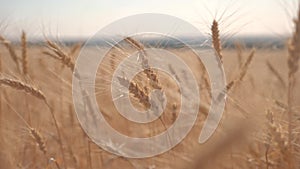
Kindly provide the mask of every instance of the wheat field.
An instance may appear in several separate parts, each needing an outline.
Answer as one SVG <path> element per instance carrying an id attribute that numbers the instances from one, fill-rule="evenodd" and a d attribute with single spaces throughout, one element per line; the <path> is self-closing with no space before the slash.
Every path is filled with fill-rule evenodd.
<path id="1" fill-rule="evenodd" d="M 220 124 L 213 137 L 203 144 L 198 144 L 198 137 L 209 110 L 211 99 L 210 91 L 211 85 L 208 80 L 208 75 L 203 65 L 192 52 L 185 48 L 167 48 L 178 56 L 193 70 L 201 92 L 199 113 L 195 124 L 185 139 L 169 151 L 154 157 L 137 159 L 118 156 L 104 150 L 92 141 L 83 130 L 77 118 L 72 99 L 72 76 L 76 69 L 76 60 L 83 46 L 83 42 L 68 44 L 46 38 L 39 44 L 28 43 L 26 32 L 23 31 L 21 36 L 17 42 L 13 42 L 0 34 L 0 162 L 0 168 L 7 169 L 15 168 L 24 169 L 42 168 L 53 169 L 129 169 L 133 168 L 158 169 L 198 169 L 211 168 L 230 169 L 238 168 L 261 169 L 295 169 L 300 168 L 300 87 L 299 83 L 300 33 L 300 12 L 294 20 L 293 35 L 287 39 L 281 40 L 286 42 L 284 46 L 276 48 L 268 47 L 249 47 L 241 41 L 236 41 L 232 47 L 226 47 L 221 36 L 222 32 L 218 25 L 219 21 L 211 20 L 211 45 L 223 64 L 227 81 L 227 98 L 224 113 Z M 129 84 L 130 100 L 137 109 L 146 110 L 150 105 L 149 90 L 157 89 L 164 91 L 168 100 L 164 114 L 156 120 L 148 124 L 141 124 L 131 123 L 119 114 L 111 99 L 110 87 L 113 74 L 117 66 L 127 55 L 136 51 L 143 51 L 145 46 L 133 37 L 125 37 L 119 46 L 113 46 L 99 67 L 97 74 L 95 90 L 98 104 L 107 122 L 115 129 L 123 134 L 134 137 L 151 137 L 164 131 L 173 124 L 177 117 L 180 107 L 180 95 L 179 86 L 166 74 L 154 69 L 148 69 L 138 74 L 130 81 L 124 78 L 123 82 Z M 92 45 L 89 50 L 94 50 Z"/>

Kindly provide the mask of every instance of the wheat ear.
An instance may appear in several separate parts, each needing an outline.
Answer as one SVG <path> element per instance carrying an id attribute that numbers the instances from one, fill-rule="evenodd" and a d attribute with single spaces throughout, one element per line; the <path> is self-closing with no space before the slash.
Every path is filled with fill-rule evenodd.
<path id="1" fill-rule="evenodd" d="M 212 42 L 213 46 L 213 49 L 214 47 L 216 53 L 220 59 L 222 63 L 222 61 L 223 57 L 221 51 L 222 50 L 220 36 L 219 25 L 217 21 L 215 20 L 214 19 L 211 27 Z"/>
<path id="2" fill-rule="evenodd" d="M 23 74 L 26 75 L 28 74 L 28 64 L 27 51 L 27 47 L 26 34 L 23 30 L 22 32 L 21 38 L 22 54 L 22 64 Z"/>
<path id="3" fill-rule="evenodd" d="M 7 49 L 8 50 L 11 57 L 15 63 L 18 71 L 20 74 L 20 69 L 19 64 L 18 57 L 14 48 L 11 44 L 12 43 L 4 38 L 5 37 L 0 36 L 0 40 L 4 45 Z"/>
<path id="4" fill-rule="evenodd" d="M 149 67 L 148 59 L 146 54 L 144 45 L 138 41 L 130 37 L 126 37 L 124 40 L 135 48 L 140 52 L 140 57 L 142 61 L 142 68 L 144 69 L 148 69 Z"/>
<path id="5" fill-rule="evenodd" d="M 130 37 L 126 37 L 124 40 L 128 43 L 135 47 L 137 50 L 143 51 L 145 48 L 143 44 L 134 39 Z"/>
<path id="6" fill-rule="evenodd" d="M 150 107 L 150 103 L 149 99 L 150 101 L 147 91 L 147 90 L 145 87 L 144 89 L 140 87 L 137 83 L 133 82 L 131 82 L 130 81 L 129 92 L 133 94 L 133 96 L 139 100 L 139 102 L 143 104 L 146 108 L 149 108 Z"/>
<path id="7" fill-rule="evenodd" d="M 45 95 L 41 91 L 34 87 L 18 80 L 11 79 L 7 78 L 2 78 L 4 77 L 0 78 L 0 84 L 5 85 L 18 90 L 21 90 L 27 93 L 28 94 L 32 95 L 42 100 L 46 100 L 46 99 Z"/>
<path id="8" fill-rule="evenodd" d="M 30 133 L 32 137 L 36 142 L 39 147 L 39 148 L 43 153 L 44 154 L 46 155 L 47 151 L 45 142 L 42 136 L 41 135 L 36 129 L 29 127 L 29 133 Z"/>
<path id="9" fill-rule="evenodd" d="M 146 107 L 146 108 L 150 108 L 150 100 L 149 98 L 147 89 L 145 87 L 144 89 L 141 87 L 136 83 L 132 81 L 130 81 L 126 78 L 122 78 L 118 77 L 119 83 L 125 87 L 128 87 L 129 85 L 129 93 L 131 93 L 137 100 L 138 98 L 139 103 L 140 103 Z"/>
<path id="10" fill-rule="evenodd" d="M 65 65 L 70 68 L 73 73 L 75 66 L 75 64 L 72 58 L 73 57 L 71 57 L 65 52 L 55 43 L 49 40 L 46 40 L 47 45 L 48 49 L 52 52 L 44 51 L 43 53 L 56 59 L 61 61 L 63 65 Z"/>
<path id="11" fill-rule="evenodd" d="M 75 54 L 81 49 L 82 44 L 78 43 L 74 45 L 73 45 L 69 53 L 68 54 L 69 56 L 74 58 Z"/>

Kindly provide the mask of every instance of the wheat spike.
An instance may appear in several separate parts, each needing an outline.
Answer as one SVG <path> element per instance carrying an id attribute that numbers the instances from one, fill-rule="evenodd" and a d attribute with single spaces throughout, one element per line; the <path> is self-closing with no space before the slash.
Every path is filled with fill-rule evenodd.
<path id="1" fill-rule="evenodd" d="M 145 87 L 144 89 L 139 86 L 138 84 L 125 78 L 122 78 L 118 77 L 119 82 L 122 86 L 127 87 L 129 86 L 129 91 L 135 98 L 139 100 L 139 102 L 147 108 L 151 107 L 150 106 L 150 100 L 149 98 L 147 89 Z"/>
<path id="2" fill-rule="evenodd" d="M 146 54 L 144 45 L 136 40 L 130 37 L 126 37 L 124 40 L 135 48 L 140 52 L 140 57 L 142 61 L 142 65 L 143 69 L 148 69 L 149 67 L 148 59 Z"/>
<path id="3" fill-rule="evenodd" d="M 73 45 L 69 53 L 68 54 L 69 56 L 74 58 L 74 56 L 78 50 L 79 51 L 81 48 L 82 44 L 78 43 L 74 45 Z"/>
<path id="4" fill-rule="evenodd" d="M 26 38 L 26 34 L 23 30 L 22 33 L 21 39 L 22 53 L 22 62 L 23 74 L 26 75 L 28 74 L 28 65 L 27 50 L 27 45 Z"/>
<path id="5" fill-rule="evenodd" d="M 222 61 L 223 57 L 221 51 L 222 50 L 220 36 L 219 25 L 217 21 L 215 20 L 214 19 L 211 27 L 212 41 L 212 43 L 214 48 L 216 52 L 216 53 L 220 59 L 222 63 Z"/>
<path id="6" fill-rule="evenodd" d="M 43 153 L 44 154 L 46 155 L 47 152 L 46 145 L 42 136 L 41 135 L 36 129 L 29 127 L 29 132 L 32 137 L 36 142 L 39 147 L 39 148 Z"/>
<path id="7" fill-rule="evenodd" d="M 289 78 L 295 74 L 295 72 L 297 72 L 299 65 L 300 51 L 300 20 L 299 22 L 300 16 L 300 10 L 299 8 L 298 17 L 295 21 L 294 19 L 295 27 L 294 33 L 289 45 L 288 49 L 289 55 L 288 60 L 289 74 Z"/>
<path id="8" fill-rule="evenodd" d="M 288 148 L 287 139 L 282 129 L 281 125 L 276 122 L 272 111 L 268 110 L 267 113 L 267 121 L 268 119 L 267 128 L 267 132 L 266 145 L 270 151 L 273 151 L 273 153 L 277 151 L 283 158 L 287 158 L 288 159 L 290 153 Z M 280 160 L 278 161 L 274 162 L 276 163 L 284 163 Z M 266 157 L 268 157 L 268 154 L 266 154 Z M 271 155 L 272 152 L 270 152 Z M 280 164 L 275 164 L 278 165 Z M 281 168 L 283 167 L 278 167 Z"/>
<path id="9" fill-rule="evenodd" d="M 162 88 L 157 75 L 152 69 L 148 68 L 149 69 L 144 69 L 144 71 L 150 81 L 150 83 L 151 87 L 155 89 L 160 89 L 158 90 L 162 89 Z"/>
<path id="10" fill-rule="evenodd" d="M 30 85 L 26 84 L 25 83 L 18 80 L 12 79 L 1 77 L 0 80 L 0 84 L 2 84 L 18 90 L 21 90 L 38 98 L 42 100 L 46 100 L 46 98 L 45 96 L 41 91 Z"/>
<path id="11" fill-rule="evenodd" d="M 61 58 L 56 55 L 48 51 L 42 51 L 42 53 L 55 59 L 60 60 L 60 59 Z"/>
<path id="12" fill-rule="evenodd" d="M 287 62 L 289 70 L 288 75 L 288 87 L 287 96 L 288 112 L 287 110 L 288 116 L 288 147 L 289 151 L 288 158 L 288 164 L 289 168 L 294 168 L 295 164 L 294 165 L 295 160 L 293 156 L 294 151 L 293 140 L 293 131 L 295 126 L 294 125 L 293 112 L 291 109 L 294 105 L 293 106 L 294 94 L 294 87 L 296 80 L 296 79 L 295 75 L 298 70 L 299 67 L 300 49 L 300 2 L 299 2 L 297 18 L 294 21 L 295 27 L 294 31 L 293 36 L 290 41 L 290 43 L 288 47 L 288 52 L 289 54 Z"/>
<path id="13" fill-rule="evenodd" d="M 126 37 L 124 40 L 133 46 L 138 50 L 143 51 L 144 49 L 144 45 L 141 43 L 130 37 Z"/>
<path id="14" fill-rule="evenodd" d="M 272 142 L 273 141 L 277 142 L 279 147 L 286 147 L 286 142 L 283 140 L 285 140 L 283 135 L 279 129 L 279 128 L 276 124 L 274 118 L 274 113 L 269 110 L 268 110 L 266 115 L 267 117 L 268 122 L 267 126 L 268 126 L 270 132 L 268 133 L 269 137 L 273 137 L 273 138 Z"/>
<path id="15" fill-rule="evenodd" d="M 71 69 L 73 71 L 74 71 L 75 65 L 75 64 L 72 58 L 67 54 L 55 43 L 49 40 L 46 40 L 47 45 L 48 49 L 54 53 L 51 53 L 46 51 L 42 52 L 47 55 L 52 57 L 61 61 L 63 65 L 65 65 Z"/>
<path id="16" fill-rule="evenodd" d="M 7 49 L 8 50 L 11 57 L 15 63 L 17 68 L 18 72 L 20 72 L 19 61 L 18 62 L 18 57 L 14 48 L 11 44 L 12 43 L 4 38 L 5 37 L 0 36 L 0 40 L 4 45 Z"/>
<path id="17" fill-rule="evenodd" d="M 145 87 L 144 89 L 140 87 L 137 83 L 133 82 L 130 82 L 129 88 L 129 92 L 133 94 L 134 97 L 138 99 L 141 104 L 142 104 L 147 108 L 151 107 L 150 106 L 150 103 L 148 93 L 147 95 L 147 90 Z"/>

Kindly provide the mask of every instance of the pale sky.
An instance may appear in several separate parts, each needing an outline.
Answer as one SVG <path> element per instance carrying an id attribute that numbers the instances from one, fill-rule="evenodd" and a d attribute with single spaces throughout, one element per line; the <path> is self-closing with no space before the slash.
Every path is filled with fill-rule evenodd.
<path id="1" fill-rule="evenodd" d="M 129 0 L 127 1 L 115 0 L 24 0 L 0 0 L 0 28 L 0 33 L 13 38 L 19 36 L 21 30 L 25 30 L 30 38 L 35 38 L 40 37 L 44 34 L 52 36 L 72 38 L 79 37 L 90 37 L 103 27 L 108 24 L 123 17 L 141 13 L 159 13 L 173 15 L 189 22 L 204 32 L 208 32 L 209 25 L 215 17 L 218 19 L 224 14 L 221 20 L 223 24 L 222 32 L 225 34 L 248 35 L 253 35 L 262 34 L 280 36 L 284 35 L 290 32 L 291 28 L 291 16 L 297 9 L 297 0 L 153 0 L 149 1 L 137 0 Z"/>

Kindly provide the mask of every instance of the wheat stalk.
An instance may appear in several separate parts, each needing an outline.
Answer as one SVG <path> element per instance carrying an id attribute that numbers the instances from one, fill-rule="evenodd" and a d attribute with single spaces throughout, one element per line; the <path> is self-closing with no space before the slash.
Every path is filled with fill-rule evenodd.
<path id="1" fill-rule="evenodd" d="M 0 52 L 0 73 L 3 73 L 2 60 L 2 56 Z"/>
<path id="2" fill-rule="evenodd" d="M 289 122 L 288 129 L 288 140 L 289 154 L 288 156 L 290 160 L 289 161 L 289 168 L 294 168 L 294 160 L 292 156 L 294 151 L 294 148 L 292 143 L 293 135 L 294 122 L 293 121 L 293 113 L 291 109 L 293 107 L 294 93 L 293 91 L 296 80 L 295 74 L 298 70 L 299 67 L 300 49 L 300 1 L 298 10 L 297 19 L 294 20 L 295 28 L 292 39 L 291 38 L 290 43 L 288 47 L 288 52 L 289 54 L 287 62 L 289 70 L 288 75 L 288 90 L 287 94 L 288 112 L 288 124 Z"/>
<path id="3" fill-rule="evenodd" d="M 2 113 L 2 89 L 0 89 L 0 121 L 1 123 Z M 0 52 L 0 73 L 2 73 L 3 72 L 2 67 L 2 56 Z M 1 83 L 0 86 L 1 88 Z"/>
<path id="4" fill-rule="evenodd" d="M 80 86 L 81 88 L 81 92 L 83 96 L 86 96 L 84 100 L 83 99 L 86 108 L 89 109 L 86 111 L 92 111 L 93 107 L 88 93 L 86 90 L 82 89 L 81 78 L 79 72 L 76 70 L 74 61 L 73 60 L 71 56 L 72 55 L 76 54 L 74 53 L 82 46 L 76 45 L 71 50 L 69 54 L 65 54 L 67 53 L 61 49 L 57 44 L 49 40 L 46 40 L 47 46 L 50 51 L 43 51 L 43 55 L 44 54 L 53 58 L 61 61 L 63 65 L 64 65 L 70 68 L 74 73 L 75 77 L 79 79 Z M 66 163 L 66 161 L 64 155 L 64 151 L 59 130 L 58 131 L 59 141 L 62 153 L 63 160 L 64 162 L 64 167 L 67 168 Z M 60 167 L 56 160 L 53 158 L 51 158 L 53 162 L 55 162 L 57 168 L 60 169 Z M 53 111 L 53 109 L 49 105 L 47 101 L 46 103 L 52 113 L 54 118 L 55 118 Z M 56 122 L 55 121 L 55 125 L 58 129 L 58 126 Z"/>
<path id="5" fill-rule="evenodd" d="M 27 50 L 27 45 L 26 38 L 26 34 L 23 30 L 22 33 L 21 38 L 22 54 L 22 62 L 23 74 L 26 75 L 28 74 L 28 65 Z"/>
<path id="6" fill-rule="evenodd" d="M 18 90 L 24 91 L 26 93 L 36 97 L 37 98 L 43 100 L 44 104 L 45 103 L 49 110 L 51 115 L 54 122 L 55 127 L 58 135 L 58 139 L 63 157 L 64 159 L 64 151 L 62 143 L 62 138 L 59 127 L 57 122 L 56 117 L 52 108 L 49 104 L 43 92 L 32 86 L 18 80 L 6 78 L 2 77 L 1 79 L 0 77 L 0 84 L 2 84 Z"/>
<path id="7" fill-rule="evenodd" d="M 294 74 L 298 71 L 299 66 L 300 50 L 299 45 L 300 47 L 300 20 L 299 22 L 300 16 L 300 8 L 299 10 L 298 19 L 294 21 L 295 25 L 295 31 L 288 47 L 289 56 L 288 59 L 288 65 L 289 69 L 288 76 L 289 74 L 289 79 L 293 78 Z"/>

